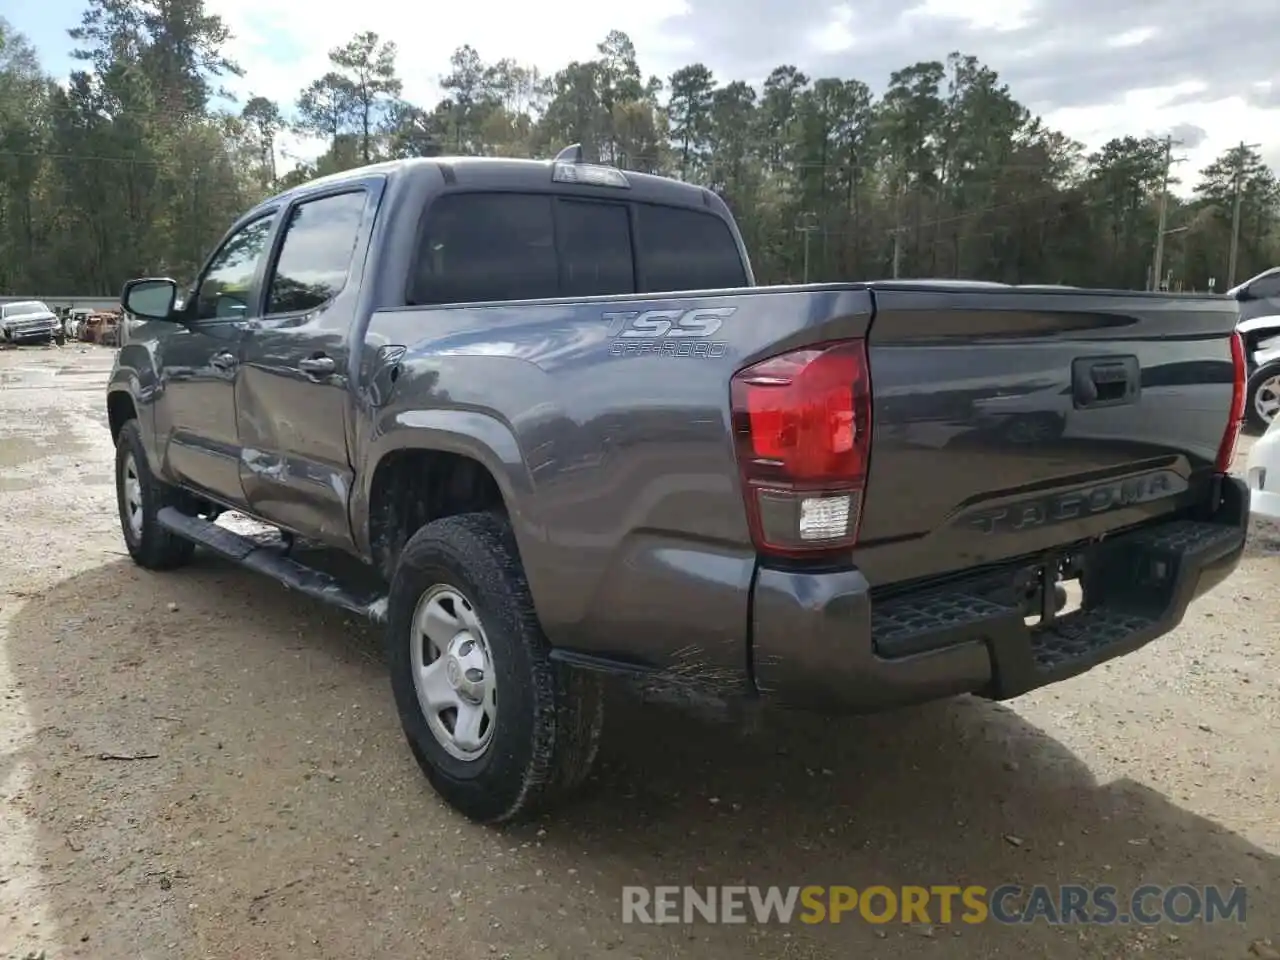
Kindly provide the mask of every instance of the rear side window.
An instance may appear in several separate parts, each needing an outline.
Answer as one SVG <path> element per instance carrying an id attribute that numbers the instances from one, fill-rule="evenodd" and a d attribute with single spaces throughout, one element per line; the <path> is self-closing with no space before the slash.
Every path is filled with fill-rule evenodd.
<path id="1" fill-rule="evenodd" d="M 417 304 L 476 302 L 559 297 L 559 266 L 554 245 L 555 234 L 552 198 L 548 195 L 496 194 L 447 194 L 432 204 L 420 245 L 410 299 Z"/>
<path id="2" fill-rule="evenodd" d="M 625 205 L 560 199 L 557 204 L 557 245 L 562 273 L 562 296 L 580 297 L 629 293 L 635 291 L 635 283 L 628 210 Z"/>
<path id="3" fill-rule="evenodd" d="M 642 293 L 740 287 L 746 285 L 746 274 L 736 242 L 726 223 L 719 217 L 693 210 L 647 204 L 636 204 L 637 258 L 643 283 Z"/>
<path id="4" fill-rule="evenodd" d="M 346 284 L 366 202 L 366 192 L 358 191 L 329 196 L 300 203 L 292 211 L 270 286 L 266 313 L 270 315 L 315 309 L 333 298 Z"/>

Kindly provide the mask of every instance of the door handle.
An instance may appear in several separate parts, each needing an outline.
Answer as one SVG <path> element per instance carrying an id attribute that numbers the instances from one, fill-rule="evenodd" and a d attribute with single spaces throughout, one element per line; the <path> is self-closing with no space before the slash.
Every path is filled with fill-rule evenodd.
<path id="1" fill-rule="evenodd" d="M 1073 361 L 1072 380 L 1073 401 L 1076 409 L 1101 408 L 1135 403 L 1139 397 L 1141 385 L 1141 370 L 1137 357 L 1131 356 L 1078 358 Z"/>
<path id="2" fill-rule="evenodd" d="M 334 359 L 327 356 L 321 355 L 303 359 L 298 363 L 299 368 L 309 376 L 316 377 L 321 377 L 333 374 L 336 369 L 336 363 Z"/>
<path id="3" fill-rule="evenodd" d="M 211 365 L 220 370 L 227 371 L 235 367 L 237 363 L 237 359 L 235 355 L 229 352 L 224 351 L 213 355 L 210 361 Z"/>

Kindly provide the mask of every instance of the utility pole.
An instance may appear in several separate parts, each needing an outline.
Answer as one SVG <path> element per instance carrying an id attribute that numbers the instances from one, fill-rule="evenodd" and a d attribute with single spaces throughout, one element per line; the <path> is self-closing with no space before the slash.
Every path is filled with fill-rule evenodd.
<path id="1" fill-rule="evenodd" d="M 1172 159 L 1172 150 L 1175 145 L 1181 146 L 1183 142 L 1174 140 L 1170 134 L 1165 137 L 1165 150 L 1164 169 L 1159 204 L 1159 214 L 1153 266 L 1149 289 L 1159 290 L 1161 282 L 1166 231 L 1168 196 L 1168 188 L 1172 164 L 1184 162 L 1185 158 Z"/>
<path id="2" fill-rule="evenodd" d="M 1260 148 L 1260 144 L 1252 144 L 1246 145 L 1242 140 L 1238 149 L 1234 174 L 1234 193 L 1231 238 L 1227 279 L 1226 284 L 1227 289 L 1234 287 L 1238 255 L 1238 246 L 1240 225 L 1245 154 L 1247 150 Z"/>
<path id="3" fill-rule="evenodd" d="M 803 248 L 804 252 L 803 267 L 803 281 L 806 285 L 809 281 L 810 261 L 810 235 L 819 228 L 816 223 L 816 215 L 810 211 L 801 214 L 794 231 L 803 234 Z"/>
<path id="4" fill-rule="evenodd" d="M 893 246 L 892 275 L 894 279 L 898 279 L 900 271 L 900 252 L 901 244 L 900 240 L 902 231 L 901 220 L 901 202 L 903 190 L 900 185 L 895 192 L 894 203 L 894 211 L 895 225 L 893 231 Z"/>

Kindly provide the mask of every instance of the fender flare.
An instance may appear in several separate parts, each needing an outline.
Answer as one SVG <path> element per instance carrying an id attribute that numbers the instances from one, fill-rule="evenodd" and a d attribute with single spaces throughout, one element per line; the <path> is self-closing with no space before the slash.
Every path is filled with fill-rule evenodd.
<path id="1" fill-rule="evenodd" d="M 366 448 L 361 475 L 352 499 L 350 517 L 357 547 L 364 556 L 372 557 L 370 530 L 372 484 L 379 465 L 387 455 L 411 450 L 453 453 L 473 459 L 485 467 L 495 480 L 510 518 L 520 553 L 526 561 L 526 574 L 531 580 L 537 577 L 528 567 L 529 550 L 544 538 L 534 505 L 532 477 L 516 436 L 507 423 L 488 413 L 471 410 L 426 409 L 400 411 L 383 423 Z"/>
<path id="2" fill-rule="evenodd" d="M 163 476 L 164 472 L 161 468 L 162 452 L 157 446 L 155 431 L 154 391 L 145 388 L 134 370 L 118 367 L 112 374 L 108 382 L 106 394 L 108 410 L 114 396 L 124 395 L 128 397 L 134 409 L 138 422 L 144 450 L 149 462 L 150 469 L 158 476 Z"/>

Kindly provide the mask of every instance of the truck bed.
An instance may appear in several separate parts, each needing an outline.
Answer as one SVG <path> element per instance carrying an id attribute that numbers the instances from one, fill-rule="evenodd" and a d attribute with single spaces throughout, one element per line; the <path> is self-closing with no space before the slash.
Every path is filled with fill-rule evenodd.
<path id="1" fill-rule="evenodd" d="M 491 452 L 483 455 L 512 501 L 515 532 L 541 624 L 562 655 L 739 684 L 749 671 L 752 612 L 765 569 L 848 570 L 880 597 L 1180 515 L 1210 500 L 1233 401 L 1235 304 L 1228 299 L 978 284 L 887 283 L 775 287 L 376 311 L 364 335 L 369 358 L 385 344 L 404 344 L 403 374 L 358 443 L 376 454 L 409 428 L 428 429 L 455 449 L 471 449 L 480 435 Z M 869 371 L 869 448 L 855 543 L 816 555 L 781 557 L 761 548 L 752 526 L 730 383 L 746 369 L 790 351 L 841 343 L 861 344 Z M 372 366 L 362 372 L 362 390 L 381 376 Z M 421 410 L 423 391 L 438 399 L 439 409 Z"/>

